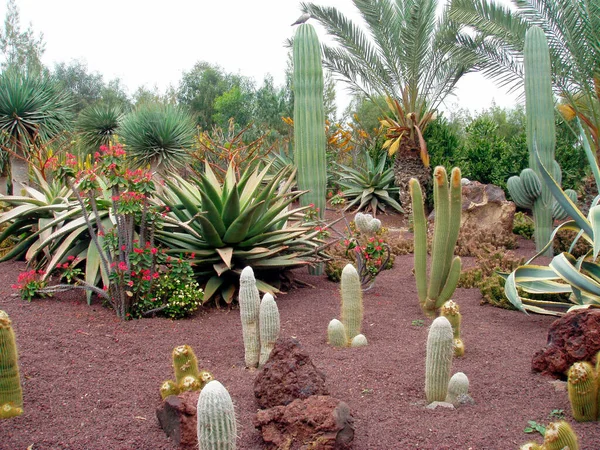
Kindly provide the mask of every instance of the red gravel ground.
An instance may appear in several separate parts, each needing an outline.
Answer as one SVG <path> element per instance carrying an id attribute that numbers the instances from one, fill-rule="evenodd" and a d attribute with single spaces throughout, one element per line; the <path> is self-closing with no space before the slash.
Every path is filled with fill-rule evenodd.
<path id="1" fill-rule="evenodd" d="M 394 268 L 379 275 L 375 287 L 364 295 L 365 315 L 363 330 L 369 341 L 368 347 L 337 350 L 326 345 L 327 322 L 339 315 L 338 285 L 322 277 L 312 277 L 299 270 L 297 277 L 315 287 L 298 289 L 278 297 L 283 336 L 295 336 L 307 350 L 316 366 L 325 373 L 330 394 L 348 403 L 355 418 L 355 449 L 514 449 L 532 438 L 540 442 L 542 437 L 526 435 L 522 430 L 530 419 L 546 425 L 551 411 L 562 408 L 579 436 L 582 450 L 600 450 L 600 423 L 572 423 L 566 392 L 556 390 L 551 379 L 530 372 L 532 352 L 544 346 L 552 317 L 525 314 L 480 305 L 479 290 L 458 289 L 454 296 L 463 314 L 463 339 L 467 350 L 464 358 L 454 360 L 453 372 L 462 371 L 468 375 L 475 404 L 454 411 L 425 409 L 424 390 L 425 344 L 429 322 L 419 309 L 412 269 L 412 255 L 397 257 Z M 15 296 L 10 287 L 25 264 L 12 262 L 0 264 L 0 309 L 5 310 L 13 321 L 19 349 L 25 413 L 20 417 L 0 422 L 0 448 L 4 450 L 47 449 L 125 449 L 146 450 L 176 449 L 159 427 L 154 411 L 160 400 L 158 389 L 162 381 L 172 377 L 170 354 L 174 346 L 187 343 L 195 349 L 201 367 L 210 370 L 228 389 L 235 403 L 239 425 L 238 449 L 263 449 L 259 433 L 252 427 L 252 417 L 257 409 L 253 396 L 254 371 L 245 369 L 239 310 L 205 309 L 189 320 L 174 321 L 160 318 L 120 322 L 111 311 L 96 304 L 88 307 L 81 292 L 28 303 Z"/>

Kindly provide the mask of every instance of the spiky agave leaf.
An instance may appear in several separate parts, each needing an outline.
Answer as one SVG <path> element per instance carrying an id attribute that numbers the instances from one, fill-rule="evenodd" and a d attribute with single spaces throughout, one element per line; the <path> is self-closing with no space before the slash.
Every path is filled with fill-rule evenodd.
<path id="1" fill-rule="evenodd" d="M 234 169 L 229 171 L 222 186 L 208 169 L 198 177 L 185 180 L 179 176 L 169 180 L 159 198 L 170 210 L 164 229 L 156 231 L 156 238 L 170 249 L 166 251 L 173 255 L 194 254 L 195 272 L 205 286 L 205 302 L 219 294 L 228 303 L 232 300 L 239 281 L 239 275 L 244 267 L 251 266 L 255 272 L 259 289 L 265 292 L 277 292 L 276 288 L 264 282 L 283 270 L 308 264 L 320 244 L 312 227 L 291 220 L 306 208 L 288 209 L 289 205 L 303 193 L 282 189 L 283 194 L 278 193 L 279 185 L 291 186 L 296 172 L 287 166 L 266 182 L 268 167 L 245 172 L 237 180 Z"/>
<path id="2" fill-rule="evenodd" d="M 97 151 L 100 146 L 105 145 L 107 146 L 113 143 L 118 128 L 123 115 L 123 110 L 119 105 L 109 104 L 94 104 L 83 110 L 78 117 L 77 128 L 82 141 L 82 147 L 85 152 L 90 153 Z"/>

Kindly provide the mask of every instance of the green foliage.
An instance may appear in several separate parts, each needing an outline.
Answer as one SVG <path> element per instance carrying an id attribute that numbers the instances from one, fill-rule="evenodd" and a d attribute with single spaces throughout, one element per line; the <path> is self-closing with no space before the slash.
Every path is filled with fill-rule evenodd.
<path id="1" fill-rule="evenodd" d="M 522 430 L 526 433 L 534 433 L 536 432 L 544 436 L 546 431 L 546 427 L 536 422 L 536 421 L 532 420 L 528 421 L 528 425 Z"/>
<path id="2" fill-rule="evenodd" d="M 513 233 L 521 236 L 527 239 L 532 239 L 534 232 L 534 223 L 532 219 L 523 212 L 516 212 L 514 217 L 513 226 Z"/>
<path id="3" fill-rule="evenodd" d="M 61 87 L 70 94 L 75 104 L 75 111 L 79 112 L 101 100 L 102 96 L 102 92 L 105 87 L 102 75 L 98 72 L 92 73 L 88 73 L 87 65 L 83 62 L 77 60 L 73 60 L 68 63 L 62 62 L 54 64 L 53 76 Z"/>
<path id="4" fill-rule="evenodd" d="M 123 110 L 117 105 L 102 103 L 91 105 L 82 111 L 78 117 L 76 128 L 82 141 L 82 148 L 85 153 L 92 154 L 99 149 L 100 146 L 107 146 L 115 144 L 115 138 L 121 121 L 123 116 Z"/>
<path id="5" fill-rule="evenodd" d="M 385 212 L 385 206 L 390 206 L 399 212 L 405 212 L 393 196 L 398 194 L 399 188 L 394 186 L 394 173 L 392 167 L 385 169 L 387 158 L 386 152 L 382 152 L 376 161 L 368 154 L 365 154 L 365 167 L 354 168 L 337 163 L 339 178 L 337 182 L 342 189 L 343 193 L 348 202 L 344 210 L 345 211 L 354 206 L 358 205 L 357 211 L 370 210 L 374 216 L 380 210 Z"/>
<path id="6" fill-rule="evenodd" d="M 15 336 L 12 326 L 12 322 L 6 312 L 0 310 L 0 419 L 5 419 L 21 415 L 23 412 L 23 398 L 18 366 L 18 357 Z"/>
<path id="7" fill-rule="evenodd" d="M 161 171 L 173 170 L 184 166 L 190 159 L 189 153 L 194 144 L 195 128 L 192 118 L 183 110 L 178 107 L 167 104 L 143 104 L 135 111 L 130 113 L 124 117 L 120 127 L 119 133 L 127 147 L 129 157 L 134 161 L 134 166 L 143 167 L 156 164 Z"/>
<path id="8" fill-rule="evenodd" d="M 35 298 L 41 298 L 49 296 L 41 290 L 47 286 L 47 282 L 42 277 L 44 271 L 36 271 L 36 269 L 20 273 L 18 279 L 17 283 L 10 286 L 14 289 L 19 290 L 21 298 L 24 300 L 30 301 Z"/>

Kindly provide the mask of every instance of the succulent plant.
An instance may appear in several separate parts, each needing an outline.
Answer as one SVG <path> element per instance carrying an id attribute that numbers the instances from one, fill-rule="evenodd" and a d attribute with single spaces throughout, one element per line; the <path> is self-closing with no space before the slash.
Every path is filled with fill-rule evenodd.
<path id="1" fill-rule="evenodd" d="M 524 444 L 519 447 L 519 450 L 543 450 L 543 447 L 539 444 L 535 442 L 529 442 Z"/>
<path id="2" fill-rule="evenodd" d="M 361 329 L 363 317 L 363 313 L 362 290 L 358 273 L 352 264 L 347 264 L 342 272 L 341 281 L 341 319 L 346 331 L 347 339 L 351 340 L 357 335 L 361 333 Z"/>
<path id="3" fill-rule="evenodd" d="M 449 321 L 445 317 L 441 316 L 434 320 L 429 330 L 427 342 L 425 389 L 428 404 L 435 401 L 445 401 L 447 396 L 448 388 L 450 377 L 453 354 L 453 336 L 452 327 Z"/>
<path id="4" fill-rule="evenodd" d="M 576 362 L 570 368 L 568 372 L 568 391 L 573 417 L 577 421 L 581 422 L 588 421 L 595 421 L 598 416 L 598 385 L 595 370 L 589 362 Z"/>
<path id="5" fill-rule="evenodd" d="M 449 300 L 443 304 L 440 310 L 440 315 L 446 317 L 452 326 L 454 338 L 454 356 L 459 357 L 464 356 L 464 344 L 460 336 L 460 328 L 462 319 L 462 315 L 460 313 L 458 304 L 452 300 Z"/>
<path id="6" fill-rule="evenodd" d="M 197 431 L 199 450 L 236 450 L 237 427 L 234 406 L 230 396 L 226 389 L 220 382 L 213 380 L 208 383 L 201 392 L 198 400 L 197 409 Z"/>
<path id="7" fill-rule="evenodd" d="M 469 389 L 469 381 L 467 376 L 462 372 L 456 372 L 450 379 L 448 385 L 447 391 L 447 395 L 445 401 L 449 403 L 455 404 L 462 398 L 468 395 Z"/>
<path id="8" fill-rule="evenodd" d="M 413 178 L 409 184 L 413 210 L 415 275 L 419 300 L 424 312 L 429 316 L 434 316 L 437 309 L 441 307 L 452 295 L 457 286 L 461 268 L 461 260 L 459 256 L 453 257 L 461 222 L 462 198 L 461 174 L 458 168 L 453 168 L 449 188 L 446 171 L 443 166 L 437 166 L 434 171 L 434 187 L 435 219 L 432 252 L 432 261 L 428 284 L 427 275 L 427 221 L 425 216 L 422 191 L 418 181 Z"/>
<path id="9" fill-rule="evenodd" d="M 251 267 L 245 267 L 240 276 L 239 302 L 240 308 L 240 315 L 242 326 L 243 339 L 245 352 L 245 361 L 246 367 L 257 367 L 259 362 L 260 354 L 260 337 L 259 326 L 260 304 L 260 297 L 253 271 Z"/>
<path id="10" fill-rule="evenodd" d="M 355 215 L 354 220 L 355 225 L 358 231 L 367 235 L 371 235 L 377 233 L 377 231 L 381 229 L 381 221 L 375 218 L 370 214 L 364 214 L 359 212 Z"/>
<path id="11" fill-rule="evenodd" d="M 162 400 L 171 395 L 177 395 L 186 391 L 199 391 L 204 387 L 206 383 L 214 379 L 211 373 L 205 370 L 199 371 L 197 358 L 192 348 L 188 345 L 181 345 L 174 348 L 172 353 L 173 365 L 176 380 L 167 380 L 162 383 L 160 388 L 160 392 Z"/>
<path id="12" fill-rule="evenodd" d="M 337 319 L 332 319 L 329 324 L 327 332 L 328 336 L 328 343 L 335 347 L 344 347 L 348 345 L 348 340 L 345 328 L 343 324 Z"/>
<path id="13" fill-rule="evenodd" d="M 177 384 L 177 383 L 172 380 L 167 380 L 162 383 L 160 390 L 161 399 L 165 399 L 169 396 L 174 395 L 178 395 L 180 392 L 180 390 Z"/>
<path id="14" fill-rule="evenodd" d="M 267 361 L 272 351 L 279 336 L 280 330 L 280 317 L 278 308 L 274 298 L 271 294 L 266 293 L 263 298 L 260 304 L 259 324 L 260 344 L 260 350 L 259 367 L 262 367 Z"/>
<path id="15" fill-rule="evenodd" d="M 578 440 L 571 426 L 566 421 L 561 421 L 548 424 L 544 438 L 544 442 L 543 446 L 544 450 L 562 450 L 566 449 L 571 450 L 579 450 Z"/>
<path id="16" fill-rule="evenodd" d="M 5 419 L 21 415 L 23 412 L 23 399 L 18 366 L 18 356 L 14 331 L 13 332 L 12 323 L 7 313 L 0 310 L 0 419 Z"/>
<path id="17" fill-rule="evenodd" d="M 234 299 L 242 268 L 249 266 L 253 268 L 259 291 L 273 293 L 279 292 L 271 279 L 279 278 L 282 271 L 309 264 L 321 244 L 314 229 L 298 221 L 289 220 L 307 208 L 285 209 L 302 194 L 283 188 L 281 196 L 277 192 L 281 182 L 288 187 L 294 182 L 294 171 L 290 168 L 285 168 L 265 184 L 268 167 L 245 171 L 238 179 L 235 167 L 230 165 L 223 183 L 219 182 L 210 166 L 206 164 L 205 171 L 198 178 L 192 177 L 185 179 L 179 176 L 167 181 L 160 198 L 170 210 L 162 230 L 156 230 L 156 238 L 168 248 L 167 253 L 174 255 L 185 254 L 192 257 L 196 274 L 204 288 L 204 302 L 219 296 L 228 304 Z"/>
<path id="18" fill-rule="evenodd" d="M 366 338 L 363 334 L 359 334 L 352 338 L 352 339 L 350 343 L 350 347 L 358 347 L 367 346 L 368 342 Z"/>

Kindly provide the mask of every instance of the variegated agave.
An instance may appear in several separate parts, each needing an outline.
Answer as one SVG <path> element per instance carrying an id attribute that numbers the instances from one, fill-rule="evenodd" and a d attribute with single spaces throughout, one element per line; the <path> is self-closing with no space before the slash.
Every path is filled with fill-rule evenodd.
<path id="1" fill-rule="evenodd" d="M 600 196 L 596 197 L 592 203 L 588 216 L 584 216 L 543 165 L 536 153 L 536 158 L 544 181 L 550 188 L 555 199 L 572 219 L 558 226 L 553 232 L 549 243 L 524 265 L 519 267 L 509 275 L 503 274 L 506 279 L 505 290 L 506 296 L 515 307 L 524 312 L 528 311 L 542 314 L 561 315 L 566 311 L 592 307 L 600 307 L 600 264 L 597 259 L 600 252 Z M 555 256 L 547 267 L 531 263 L 548 249 L 557 232 L 562 229 L 575 231 L 577 235 L 569 251 Z M 541 294 L 552 294 L 569 293 L 571 303 L 565 303 L 524 298 L 520 296 L 518 288 L 528 293 Z M 600 187 L 600 171 L 588 138 L 579 124 L 583 146 L 596 181 Z M 589 243 L 592 248 L 588 253 L 576 259 L 571 253 L 578 239 L 583 239 Z"/>
<path id="2" fill-rule="evenodd" d="M 233 165 L 229 166 L 223 183 L 219 182 L 210 166 L 206 164 L 204 173 L 188 180 L 178 176 L 166 181 L 164 188 L 159 197 L 170 210 L 165 220 L 164 230 L 156 230 L 156 238 L 169 248 L 168 253 L 172 255 L 184 254 L 192 258 L 196 274 L 204 285 L 205 294 L 204 301 L 220 296 L 227 304 L 232 301 L 238 285 L 240 272 L 246 266 L 252 267 L 255 273 L 258 288 L 265 292 L 278 292 L 277 281 L 284 270 L 309 264 L 314 258 L 321 243 L 317 237 L 317 231 L 302 222 L 299 213 L 307 208 L 289 209 L 291 205 L 303 192 L 290 191 L 295 174 L 291 167 L 285 167 L 276 175 L 267 179 L 268 167 L 244 171 L 238 180 Z"/>

